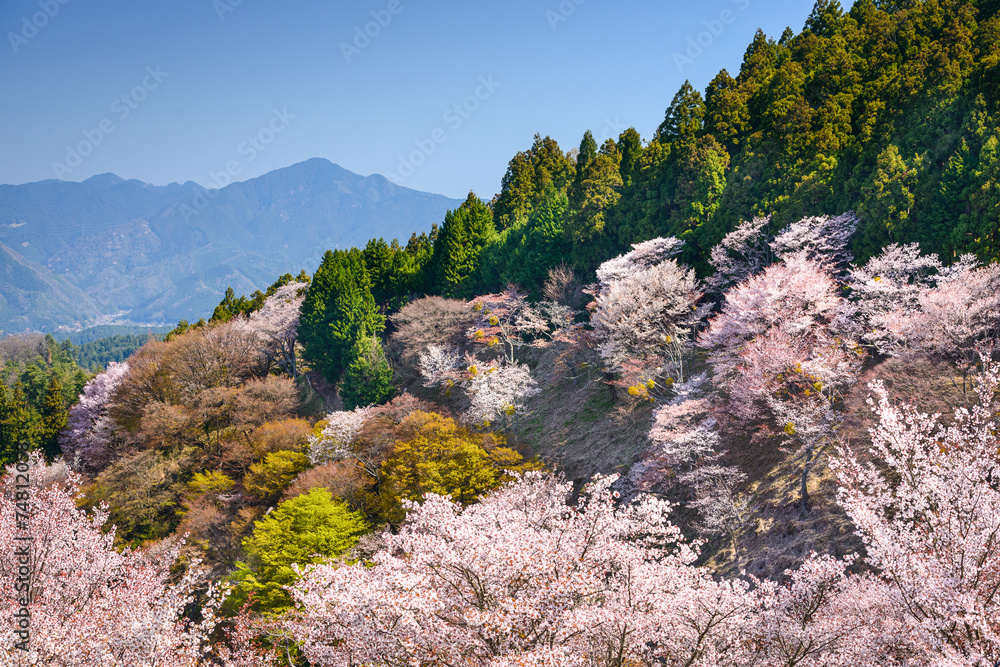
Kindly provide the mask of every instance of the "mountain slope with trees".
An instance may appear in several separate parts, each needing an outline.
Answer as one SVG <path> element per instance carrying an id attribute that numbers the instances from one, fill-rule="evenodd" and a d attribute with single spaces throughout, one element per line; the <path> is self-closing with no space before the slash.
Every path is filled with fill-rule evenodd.
<path id="1" fill-rule="evenodd" d="M 46 466 L 37 454 L 19 457 L 43 504 L 36 521 L 56 543 L 71 529 L 85 541 L 70 575 L 43 568 L 39 585 L 96 595 L 110 607 L 159 596 L 142 611 L 180 623 L 123 625 L 73 606 L 72 596 L 30 600 L 44 626 L 99 633 L 143 647 L 197 645 L 226 667 L 372 664 L 579 665 L 990 665 L 1000 660 L 1000 263 L 990 239 L 1000 224 L 995 205 L 997 2 L 859 2 L 847 12 L 834 0 L 818 0 L 801 33 L 756 37 L 735 80 L 722 72 L 704 94 L 685 83 L 648 142 L 631 129 L 599 146 L 589 131 L 570 153 L 542 135 L 512 159 L 497 196 L 488 203 L 472 193 L 426 233 L 326 251 L 312 276 L 286 274 L 255 294 L 232 286 L 209 318 L 179 326 L 88 381 L 58 438 L 64 460 Z M 126 561 L 142 550 L 152 558 L 115 588 L 89 564 Z M 0 519 L 0 537 L 16 534 L 17 495 L 8 473 Z M 72 634 L 46 630 L 39 647 L 51 656 L 70 645 Z M 1 596 L 13 590 L 12 556 L 0 553 Z M 174 648 L 175 664 L 198 665 L 198 658 Z M 224 601 L 209 584 L 232 586 Z M 173 563 L 187 578 L 167 578 Z"/>

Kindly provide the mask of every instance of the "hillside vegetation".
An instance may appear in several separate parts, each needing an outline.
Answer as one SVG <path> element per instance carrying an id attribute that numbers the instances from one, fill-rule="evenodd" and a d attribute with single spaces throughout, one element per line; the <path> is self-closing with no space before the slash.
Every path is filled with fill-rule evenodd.
<path id="1" fill-rule="evenodd" d="M 33 610 L 47 631 L 38 642 L 40 659 L 56 661 L 69 645 L 97 646 L 97 636 L 130 649 L 105 664 L 342 665 L 768 665 L 991 665 L 1000 661 L 1000 363 L 999 187 L 1000 19 L 997 2 L 858 2 L 847 12 L 835 1 L 819 0 L 800 34 L 756 35 L 735 78 L 721 71 L 703 94 L 684 83 L 654 136 L 645 141 L 633 128 L 597 147 L 590 132 L 569 153 L 541 134 L 511 160 L 499 194 L 487 203 L 473 193 L 426 234 L 326 251 L 313 274 L 281 275 L 265 290 L 242 296 L 231 287 L 211 315 L 179 326 L 88 380 L 58 437 L 62 460 L 18 453 L 24 424 L 49 423 L 6 406 L 4 454 L 33 479 L 39 559 L 48 547 L 80 566 L 73 576 L 45 561 Z M 9 355 L 15 409 L 29 400 L 16 387 L 69 373 L 72 344 L 42 339 L 53 361 L 29 363 L 29 350 Z M 7 474 L 0 536 L 17 534 L 15 476 Z M 84 593 L 109 609 L 136 608 L 131 625 L 76 604 Z M 27 448 L 51 452 L 52 428 L 37 430 Z M 127 572 L 124 587 L 90 562 Z"/>

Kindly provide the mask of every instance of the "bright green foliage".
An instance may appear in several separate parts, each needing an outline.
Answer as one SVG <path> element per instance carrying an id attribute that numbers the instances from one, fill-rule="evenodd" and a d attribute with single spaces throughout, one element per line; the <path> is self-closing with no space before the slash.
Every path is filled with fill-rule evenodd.
<path id="1" fill-rule="evenodd" d="M 354 249 L 348 251 L 327 251 L 302 304 L 298 336 L 304 347 L 304 355 L 330 382 L 337 382 L 350 361 L 350 352 L 358 338 L 365 335 L 379 335 L 384 328 L 385 320 L 372 296 L 370 281 L 361 251 Z"/>
<path id="2" fill-rule="evenodd" d="M 244 488 L 249 495 L 262 502 L 271 502 L 277 499 L 299 473 L 310 467 L 309 458 L 304 454 L 293 451 L 282 451 L 267 454 L 263 461 L 251 465 L 243 481 Z"/>
<path id="3" fill-rule="evenodd" d="M 250 594 L 254 594 L 253 610 L 271 614 L 278 614 L 291 608 L 292 602 L 283 587 L 292 584 L 296 578 L 292 564 L 301 566 L 341 556 L 355 545 L 360 537 L 370 530 L 361 514 L 352 511 L 341 500 L 335 500 L 326 488 L 314 488 L 308 492 L 283 502 L 277 508 L 255 524 L 253 534 L 243 540 L 248 562 L 239 564 L 232 578 L 238 583 L 226 603 L 226 607 L 231 613 L 241 608 Z"/>
<path id="4" fill-rule="evenodd" d="M 393 374 L 379 338 L 372 336 L 360 337 L 351 352 L 352 360 L 345 373 L 340 389 L 340 394 L 345 410 L 372 405 L 380 405 L 391 399 L 396 393 L 392 382 Z"/>
<path id="5" fill-rule="evenodd" d="M 436 293 L 453 298 L 471 298 L 475 290 L 475 278 L 482 249 L 495 235 L 491 211 L 480 199 L 470 192 L 465 202 L 457 209 L 447 213 L 442 228 L 435 241 L 433 258 L 431 263 Z"/>
<path id="6" fill-rule="evenodd" d="M 419 500 L 426 492 L 447 495 L 466 505 L 474 502 L 483 494 L 509 479 L 509 472 L 538 467 L 534 462 L 526 463 L 517 452 L 502 445 L 495 433 L 478 434 L 460 426 L 452 419 L 435 413 L 416 411 L 405 418 L 400 429 L 409 436 L 396 442 L 393 454 L 382 464 L 382 480 L 379 489 L 383 518 L 397 525 L 403 518 L 402 499 Z"/>

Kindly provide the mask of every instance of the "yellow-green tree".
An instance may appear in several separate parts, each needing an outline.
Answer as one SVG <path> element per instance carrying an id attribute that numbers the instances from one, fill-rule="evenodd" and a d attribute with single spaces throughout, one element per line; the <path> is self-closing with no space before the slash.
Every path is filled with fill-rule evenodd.
<path id="1" fill-rule="evenodd" d="M 300 452 L 288 451 L 281 451 L 267 454 L 263 462 L 253 464 L 244 479 L 244 488 L 253 497 L 263 502 L 271 501 L 277 498 L 299 473 L 308 468 L 310 464 L 308 457 Z"/>
<path id="2" fill-rule="evenodd" d="M 508 447 L 493 433 L 475 433 L 457 424 L 454 419 L 435 413 L 416 411 L 405 418 L 400 427 L 402 437 L 396 443 L 393 454 L 382 464 L 382 479 L 379 492 L 384 518 L 395 525 L 403 519 L 402 499 L 419 500 L 426 493 L 448 495 L 464 505 L 472 504 L 483 494 L 511 478 L 510 473 L 537 467 L 537 463 L 524 461 L 520 454 Z"/>
<path id="3" fill-rule="evenodd" d="M 285 588 L 297 579 L 292 564 L 303 566 L 341 556 L 356 544 L 360 536 L 368 532 L 369 527 L 360 513 L 351 511 L 343 501 L 333 498 L 327 488 L 314 488 L 307 493 L 283 502 L 277 508 L 255 524 L 253 534 L 242 541 L 248 561 L 238 563 L 233 578 L 237 583 L 225 606 L 229 612 L 240 609 L 252 592 L 254 597 L 252 607 L 256 611 L 278 614 L 291 608 L 292 602 Z"/>

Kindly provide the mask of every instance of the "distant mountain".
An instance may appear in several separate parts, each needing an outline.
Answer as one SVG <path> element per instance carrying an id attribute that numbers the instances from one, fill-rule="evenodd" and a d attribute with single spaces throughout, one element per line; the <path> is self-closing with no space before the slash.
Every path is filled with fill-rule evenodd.
<path id="1" fill-rule="evenodd" d="M 268 286 L 280 273 L 315 269 L 326 249 L 362 245 L 373 237 L 396 238 L 405 243 L 412 233 L 426 231 L 462 201 L 397 186 L 379 175 L 360 176 L 326 160 L 317 158 L 213 191 L 192 182 L 156 186 L 103 173 L 80 183 L 50 180 L 20 185 L 0 185 L 0 333 L 84 326 L 116 318 L 138 323 L 174 323 L 180 319 L 196 319 L 210 313 L 228 286 L 243 294 Z"/>

